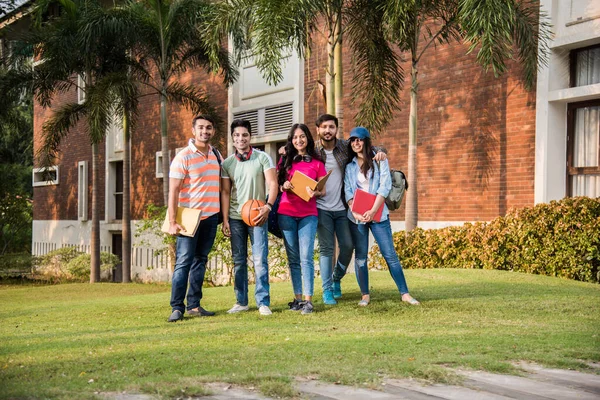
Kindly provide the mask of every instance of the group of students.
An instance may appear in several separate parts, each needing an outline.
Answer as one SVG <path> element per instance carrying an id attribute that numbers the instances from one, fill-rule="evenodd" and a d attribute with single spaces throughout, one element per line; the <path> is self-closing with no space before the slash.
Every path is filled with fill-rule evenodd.
<path id="1" fill-rule="evenodd" d="M 208 254 L 213 244 L 218 224 L 218 212 L 222 210 L 224 235 L 230 237 L 234 267 L 234 287 L 236 302 L 228 313 L 248 312 L 248 237 L 251 243 L 255 275 L 255 299 L 260 315 L 271 315 L 268 264 L 268 218 L 279 192 L 278 223 L 282 232 L 290 271 L 294 298 L 289 304 L 289 309 L 310 315 L 314 310 L 312 299 L 314 291 L 314 241 L 318 236 L 320 248 L 319 260 L 324 304 L 335 305 L 342 296 L 341 283 L 354 251 L 356 277 L 362 296 L 358 306 L 368 306 L 370 300 L 367 261 L 369 230 L 378 244 L 403 301 L 413 305 L 420 304 L 409 293 L 401 265 L 394 248 L 388 210 L 384 201 L 391 188 L 391 177 L 386 155 L 372 146 L 369 130 L 361 126 L 351 129 L 349 141 L 337 138 L 338 121 L 335 116 L 323 114 L 316 121 L 317 145 L 306 124 L 294 124 L 290 130 L 281 160 L 276 167 L 267 153 L 251 147 L 251 124 L 246 120 L 233 120 L 230 129 L 235 153 L 223 160 L 219 152 L 209 144 L 214 132 L 214 123 L 210 117 L 202 115 L 195 117 L 192 124 L 193 137 L 186 148 L 176 155 L 171 165 L 168 210 L 171 234 L 176 235 L 183 229 L 176 221 L 177 206 L 201 209 L 201 221 L 194 237 L 177 235 L 176 260 L 172 283 L 170 323 L 181 320 L 185 312 L 192 316 L 211 316 L 215 314 L 201 307 L 202 287 Z M 361 214 L 350 211 L 357 188 L 377 196 L 372 208 Z M 323 189 L 293 188 L 291 181 L 296 170 L 317 181 L 330 174 Z M 263 201 L 265 205 L 258 208 L 252 226 L 245 224 L 241 216 L 242 205 L 250 199 Z M 339 256 L 334 267 L 334 244 L 337 237 Z M 384 207 L 379 222 L 373 219 L 379 207 Z M 295 193 L 306 189 L 308 202 Z M 187 308 L 184 302 L 187 290 Z"/>

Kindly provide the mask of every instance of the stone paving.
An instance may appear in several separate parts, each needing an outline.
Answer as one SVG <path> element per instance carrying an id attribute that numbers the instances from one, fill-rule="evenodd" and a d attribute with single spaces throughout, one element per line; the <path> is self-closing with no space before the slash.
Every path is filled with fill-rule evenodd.
<path id="1" fill-rule="evenodd" d="M 600 400 L 600 375 L 575 371 L 544 368 L 531 363 L 518 363 L 517 366 L 526 372 L 522 376 L 494 374 L 480 371 L 453 370 L 464 378 L 461 386 L 438 384 L 427 384 L 413 379 L 386 379 L 378 390 L 332 384 L 309 379 L 298 379 L 295 385 L 302 399 L 317 400 L 362 400 L 366 399 L 381 400 L 505 400 L 513 399 L 526 400 Z M 204 400 L 271 400 L 248 388 L 241 388 L 226 384 L 213 383 L 207 386 L 214 394 L 198 398 Z M 121 393 L 103 393 L 102 397 L 112 400 L 155 400 L 152 395 Z M 600 363 L 589 363 L 590 368 L 600 371 Z"/>

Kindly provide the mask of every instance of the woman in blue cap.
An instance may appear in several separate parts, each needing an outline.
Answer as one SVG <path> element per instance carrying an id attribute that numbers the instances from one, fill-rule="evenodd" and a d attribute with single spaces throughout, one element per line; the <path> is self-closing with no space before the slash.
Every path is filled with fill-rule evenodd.
<path id="1" fill-rule="evenodd" d="M 348 151 L 350 161 L 346 167 L 344 180 L 346 201 L 349 207 L 348 216 L 351 222 L 350 229 L 355 248 L 355 272 L 362 296 L 359 306 L 367 306 L 370 301 L 367 260 L 369 241 L 369 229 L 373 235 L 389 268 L 390 273 L 402 296 L 402 301 L 415 305 L 421 304 L 410 295 L 408 289 L 402 267 L 394 248 L 388 210 L 385 204 L 385 198 L 391 189 L 391 178 L 388 161 L 377 162 L 373 160 L 374 156 L 369 131 L 363 127 L 356 127 L 351 130 Z M 352 212 L 352 205 L 357 189 L 376 195 L 375 201 L 372 207 L 363 213 Z M 374 219 L 380 207 L 384 207 L 378 222 Z"/>

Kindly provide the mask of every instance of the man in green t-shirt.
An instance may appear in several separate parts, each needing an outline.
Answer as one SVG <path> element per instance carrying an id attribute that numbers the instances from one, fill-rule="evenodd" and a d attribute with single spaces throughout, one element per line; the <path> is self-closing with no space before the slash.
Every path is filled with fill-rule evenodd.
<path id="1" fill-rule="evenodd" d="M 256 283 L 255 294 L 256 303 L 261 315 L 270 315 L 270 293 L 267 257 L 268 253 L 267 220 L 278 190 L 275 166 L 270 156 L 262 151 L 250 147 L 251 129 L 250 121 L 238 119 L 233 121 L 231 125 L 231 134 L 235 152 L 222 162 L 221 187 L 221 208 L 223 215 L 222 230 L 225 236 L 230 236 L 234 266 L 234 289 L 236 297 L 236 303 L 227 313 L 235 313 L 248 310 L 248 267 L 247 263 L 248 253 L 247 244 L 249 236 L 251 241 Z M 245 202 L 251 199 L 265 201 L 265 206 L 259 208 L 259 214 L 254 220 L 256 226 L 252 227 L 245 224 L 242 220 L 241 209 Z M 266 202 L 268 192 L 269 202 Z"/>

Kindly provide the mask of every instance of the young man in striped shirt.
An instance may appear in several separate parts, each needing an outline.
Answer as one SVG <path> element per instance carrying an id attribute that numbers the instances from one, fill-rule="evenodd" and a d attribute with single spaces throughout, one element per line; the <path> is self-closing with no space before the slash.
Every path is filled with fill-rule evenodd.
<path id="1" fill-rule="evenodd" d="M 200 223 L 194 237 L 177 236 L 176 253 L 176 262 L 172 279 L 172 291 L 170 303 L 173 311 L 167 321 L 174 322 L 182 319 L 186 309 L 184 302 L 187 293 L 187 313 L 192 316 L 213 316 L 214 312 L 207 311 L 200 306 L 202 295 L 202 287 L 209 253 L 213 245 L 217 229 L 220 206 L 219 200 L 220 162 L 217 158 L 221 155 L 208 144 L 214 133 L 214 121 L 209 116 L 199 115 L 194 118 L 192 124 L 193 137 L 189 141 L 188 146 L 175 156 L 170 166 L 169 181 L 168 213 L 170 224 L 169 233 L 176 236 L 184 228 L 176 222 L 177 206 L 201 210 Z"/>

